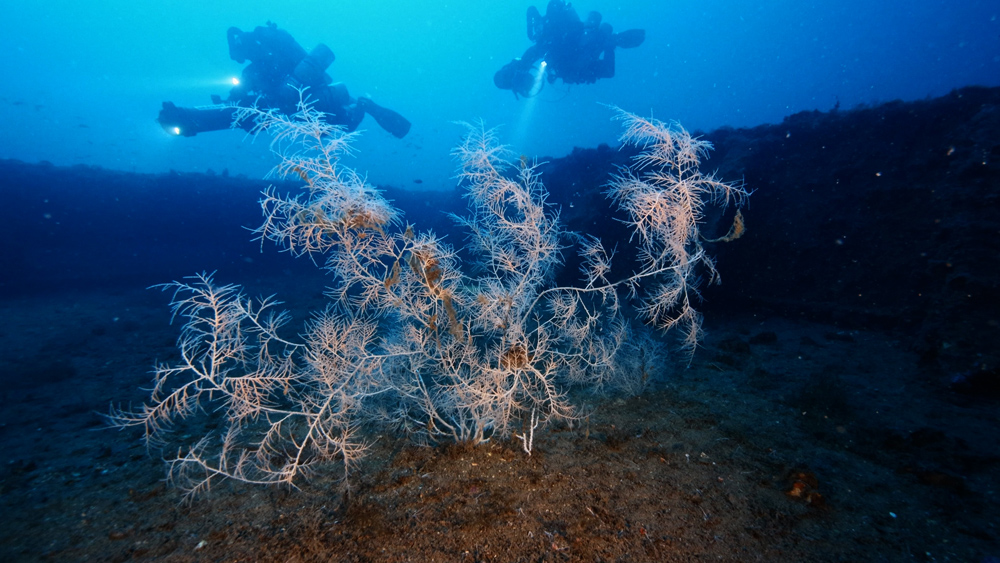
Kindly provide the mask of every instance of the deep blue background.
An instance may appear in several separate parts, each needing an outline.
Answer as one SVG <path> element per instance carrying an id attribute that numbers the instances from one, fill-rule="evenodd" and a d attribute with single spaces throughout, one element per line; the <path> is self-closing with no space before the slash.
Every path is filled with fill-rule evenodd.
<path id="1" fill-rule="evenodd" d="M 240 66 L 229 60 L 224 30 L 232 25 L 247 30 L 271 20 L 292 33 L 307 50 L 324 41 L 338 56 L 330 71 L 356 95 L 367 94 L 413 121 L 412 133 L 400 142 L 366 120 L 356 164 L 373 182 L 426 187 L 451 187 L 454 165 L 448 153 L 462 131 L 451 122 L 483 119 L 488 126 L 502 126 L 501 136 L 519 155 L 560 157 L 574 147 L 614 141 L 619 131 L 602 103 L 681 122 L 689 129 L 758 125 L 803 110 L 832 108 L 941 95 L 958 86 L 1000 84 L 1000 5 L 993 1 L 897 0 L 662 1 L 574 2 L 581 16 L 598 9 L 617 30 L 645 27 L 648 40 L 637 49 L 619 52 L 617 77 L 592 86 L 549 86 L 536 99 L 519 101 L 491 84 L 494 71 L 528 47 L 523 14 L 531 2 L 412 2 L 372 0 L 362 2 L 229 0 L 215 2 L 107 0 L 100 2 L 15 2 L 5 7 L 5 31 L 0 36 L 0 124 L 0 158 L 96 165 L 126 171 L 222 171 L 260 177 L 275 163 L 264 143 L 247 141 L 240 133 L 223 132 L 184 139 L 168 137 L 154 121 L 161 102 L 168 99 L 182 105 L 208 104 L 211 93 L 225 94 Z"/>

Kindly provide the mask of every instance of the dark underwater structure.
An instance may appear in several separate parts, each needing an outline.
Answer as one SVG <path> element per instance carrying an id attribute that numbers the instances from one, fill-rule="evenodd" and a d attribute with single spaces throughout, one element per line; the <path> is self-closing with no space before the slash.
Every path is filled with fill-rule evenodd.
<path id="1" fill-rule="evenodd" d="M 706 312 L 740 309 L 803 317 L 849 325 L 907 329 L 929 365 L 944 361 L 953 370 L 974 369 L 972 363 L 1000 366 L 995 345 L 1000 314 L 1000 237 L 997 184 L 1000 180 L 1000 89 L 968 87 L 936 99 L 791 115 L 781 123 L 700 133 L 716 147 L 703 167 L 725 180 L 742 179 L 754 194 L 746 214 L 748 232 L 740 242 L 715 248 L 725 283 L 706 290 Z M 197 271 L 218 269 L 238 277 L 241 269 L 298 267 L 285 255 L 249 242 L 261 216 L 256 196 L 271 182 L 221 173 L 132 174 L 82 166 L 69 167 L 1 161 L 6 201 L 0 226 L 4 240 L 23 242 L 5 245 L 0 258 L 5 274 L 0 290 L 5 293 L 92 285 L 148 285 Z M 604 192 L 609 178 L 635 155 L 603 145 L 594 149 L 579 148 L 563 158 L 541 158 L 541 178 L 570 229 L 588 233 L 597 224 L 608 247 L 618 246 L 623 267 L 629 264 L 627 230 L 618 223 Z M 464 210 L 459 192 L 452 189 L 413 191 L 382 185 L 387 194 L 419 227 L 445 233 L 453 229 L 443 212 Z M 978 358 L 963 367 L 961 358 Z"/>
<path id="2" fill-rule="evenodd" d="M 702 167 L 727 180 L 742 178 L 753 193 L 746 211 L 747 235 L 733 244 L 714 247 L 724 284 L 706 290 L 705 314 L 742 309 L 836 323 L 847 328 L 860 326 L 904 330 L 929 366 L 941 363 L 956 371 L 974 369 L 977 365 L 1000 367 L 997 344 L 1000 314 L 1000 89 L 969 87 L 940 98 L 827 112 L 804 112 L 788 116 L 782 123 L 745 129 L 722 128 L 702 135 L 716 147 Z M 601 182 L 632 156 L 604 146 L 596 149 L 580 149 L 543 167 L 543 176 L 554 201 L 563 205 L 563 218 L 575 229 L 598 222 L 614 232 L 616 224 L 605 219 Z M 619 248 L 627 248 L 625 229 L 618 227 Z M 997 395 L 998 372 L 992 371 L 990 390 Z"/>

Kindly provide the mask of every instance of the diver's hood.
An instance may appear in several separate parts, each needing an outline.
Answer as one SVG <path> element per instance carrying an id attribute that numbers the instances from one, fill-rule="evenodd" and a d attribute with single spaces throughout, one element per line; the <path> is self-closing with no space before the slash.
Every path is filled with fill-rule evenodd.
<path id="1" fill-rule="evenodd" d="M 494 83 L 498 88 L 506 90 L 511 90 L 525 97 L 531 90 L 534 84 L 534 78 L 530 72 L 523 64 L 520 60 L 515 60 L 503 67 L 494 74 Z"/>

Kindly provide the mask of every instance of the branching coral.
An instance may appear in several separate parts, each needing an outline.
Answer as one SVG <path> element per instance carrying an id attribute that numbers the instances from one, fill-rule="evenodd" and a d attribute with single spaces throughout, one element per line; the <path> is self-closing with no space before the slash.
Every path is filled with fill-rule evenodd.
<path id="1" fill-rule="evenodd" d="M 637 161 L 613 180 L 609 193 L 627 214 L 643 259 L 639 271 L 624 280 L 608 281 L 611 257 L 595 237 L 578 237 L 585 283 L 578 287 L 558 287 L 553 282 L 567 238 L 533 165 L 523 158 L 511 163 L 492 131 L 473 125 L 455 152 L 469 203 L 469 214 L 454 219 L 468 231 L 468 249 L 481 262 L 467 274 L 454 249 L 432 234 L 401 226 L 401 215 L 380 193 L 338 160 L 349 149 L 350 135 L 329 126 L 307 101 L 293 117 L 244 108 L 238 119 L 256 118 L 259 132 L 269 132 L 281 161 L 274 174 L 304 180 L 304 193 L 290 196 L 269 189 L 262 200 L 265 221 L 256 233 L 296 254 L 318 257 L 333 279 L 329 306 L 308 323 L 299 343 L 281 336 L 288 316 L 272 313 L 275 300 L 250 301 L 234 286 L 219 286 L 208 274 L 164 286 L 174 290 L 173 312 L 184 321 L 179 342 L 181 361 L 158 367 L 150 402 L 138 410 L 114 409 L 109 418 L 114 426 L 144 426 L 149 443 L 166 443 L 171 425 L 202 412 L 225 419 L 216 434 L 204 437 L 169 462 L 171 476 L 193 494 L 205 490 L 216 479 L 292 484 L 324 463 L 341 462 L 346 473 L 367 448 L 356 430 L 363 425 L 396 425 L 423 441 L 453 440 L 477 443 L 513 435 L 513 429 L 530 420 L 531 436 L 519 438 L 530 454 L 537 426 L 578 416 L 566 395 L 572 386 L 615 387 L 638 393 L 660 361 L 657 344 L 622 316 L 620 289 L 644 293 L 639 312 L 662 328 L 682 327 L 684 346 L 692 352 L 699 338 L 700 317 L 691 306 L 699 266 L 717 277 L 698 236 L 704 201 L 743 201 L 745 190 L 700 174 L 697 165 L 709 145 L 690 137 L 685 130 L 620 112 L 627 129 L 623 139 L 644 149 Z"/>

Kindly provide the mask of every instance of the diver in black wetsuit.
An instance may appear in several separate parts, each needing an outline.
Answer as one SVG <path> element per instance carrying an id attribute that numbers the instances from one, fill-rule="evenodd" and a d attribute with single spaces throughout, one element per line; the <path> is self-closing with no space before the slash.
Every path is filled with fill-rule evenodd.
<path id="1" fill-rule="evenodd" d="M 366 114 L 371 115 L 381 127 L 396 137 L 402 138 L 409 132 L 410 124 L 402 115 L 376 104 L 366 97 L 352 98 L 342 83 L 334 84 L 326 69 L 335 59 L 334 53 L 322 42 L 307 53 L 289 33 L 268 22 L 266 26 L 259 26 L 251 32 L 244 32 L 233 26 L 227 32 L 230 56 L 235 61 L 241 64 L 249 59 L 250 63 L 243 69 L 239 83 L 233 87 L 225 101 L 218 96 L 212 96 L 213 103 L 221 107 L 202 109 L 180 108 L 170 102 L 164 102 L 158 120 L 163 128 L 174 135 L 193 136 L 200 132 L 227 129 L 233 125 L 235 108 L 255 106 L 264 109 L 273 109 L 288 115 L 296 113 L 302 88 L 308 88 L 308 95 L 316 110 L 323 112 L 328 123 L 342 126 L 349 131 L 355 131 Z M 251 130 L 254 123 L 236 123 L 245 130 Z"/>
<path id="2" fill-rule="evenodd" d="M 534 6 L 529 7 L 527 13 L 527 32 L 529 40 L 534 42 L 521 57 L 513 60 L 500 69 L 493 78 L 497 88 L 512 90 L 517 95 L 528 96 L 536 86 L 536 80 L 531 71 L 536 61 L 542 60 L 547 79 L 550 83 L 558 79 L 568 84 L 595 83 L 598 79 L 614 77 L 615 71 L 615 48 L 635 48 L 644 42 L 645 30 L 633 29 L 614 34 L 611 24 L 602 21 L 601 15 L 595 11 L 589 13 L 586 21 L 581 21 L 572 5 L 564 0 L 549 0 L 544 17 Z"/>

